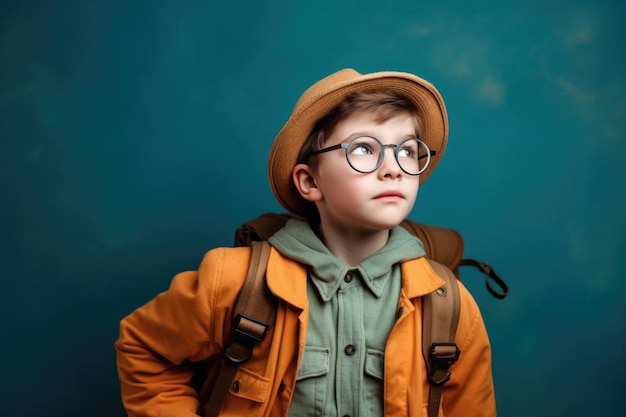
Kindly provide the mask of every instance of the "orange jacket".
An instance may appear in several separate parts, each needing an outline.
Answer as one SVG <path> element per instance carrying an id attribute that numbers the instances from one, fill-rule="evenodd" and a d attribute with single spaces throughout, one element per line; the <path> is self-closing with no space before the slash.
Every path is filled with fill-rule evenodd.
<path id="1" fill-rule="evenodd" d="M 250 248 L 218 248 L 207 253 L 197 272 L 184 272 L 174 278 L 169 289 L 121 321 L 119 338 L 116 343 L 118 368 L 122 391 L 122 399 L 129 416 L 197 416 L 215 378 L 224 347 L 229 340 L 232 330 L 232 310 L 248 269 Z M 239 381 L 237 393 L 231 388 L 219 416 L 286 416 L 307 332 L 308 306 L 306 292 L 306 270 L 304 266 L 284 257 L 273 248 L 268 264 L 267 279 L 269 289 L 280 299 L 275 326 L 262 344 L 256 347 L 251 359 L 240 367 L 235 379 Z M 398 304 L 399 317 L 387 341 L 384 366 L 384 402 L 385 416 L 427 416 L 429 386 L 421 347 L 422 319 L 421 297 L 444 284 L 425 259 L 419 258 L 402 264 L 403 287 Z M 461 315 L 455 340 L 461 351 L 460 359 L 451 367 L 452 378 L 445 385 L 440 416 L 489 417 L 496 415 L 489 342 L 479 309 L 468 291 L 461 285 Z M 208 376 L 201 391 L 200 397 L 189 383 L 195 371 L 189 362 L 208 361 Z"/>

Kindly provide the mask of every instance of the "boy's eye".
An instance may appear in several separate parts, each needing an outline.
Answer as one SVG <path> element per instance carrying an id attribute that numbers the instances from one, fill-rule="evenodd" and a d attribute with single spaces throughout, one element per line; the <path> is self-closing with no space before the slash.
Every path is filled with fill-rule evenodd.
<path id="1" fill-rule="evenodd" d="M 349 153 L 355 155 L 370 155 L 374 153 L 372 143 L 368 143 L 368 141 L 363 141 L 362 139 L 361 141 L 357 141 L 353 142 L 351 147 L 350 148 Z"/>
<path id="2" fill-rule="evenodd" d="M 411 157 L 412 153 L 412 150 L 408 148 L 401 148 L 398 152 L 398 156 L 403 157 Z"/>
<path id="3" fill-rule="evenodd" d="M 398 157 L 414 158 L 417 153 L 416 145 L 415 147 L 414 144 L 410 143 L 406 143 L 405 145 L 401 147 L 398 151 Z"/>
<path id="4" fill-rule="evenodd" d="M 352 148 L 351 153 L 351 154 L 362 155 L 370 154 L 372 153 L 370 149 L 365 145 L 360 144 L 362 145 L 357 145 Z"/>

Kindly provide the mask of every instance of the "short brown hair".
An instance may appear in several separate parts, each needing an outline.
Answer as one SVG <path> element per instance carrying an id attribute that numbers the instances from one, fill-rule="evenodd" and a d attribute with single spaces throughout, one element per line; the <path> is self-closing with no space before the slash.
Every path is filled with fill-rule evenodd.
<path id="1" fill-rule="evenodd" d="M 300 150 L 297 163 L 305 163 L 310 165 L 313 170 L 316 165 L 316 159 L 312 153 L 323 147 L 326 141 L 332 134 L 339 122 L 357 113 L 366 113 L 371 114 L 377 123 L 382 123 L 400 114 L 409 114 L 414 121 L 416 137 L 421 137 L 423 129 L 423 123 L 414 104 L 409 98 L 402 94 L 394 91 L 377 90 L 348 95 L 344 100 L 331 110 L 317 122 Z"/>

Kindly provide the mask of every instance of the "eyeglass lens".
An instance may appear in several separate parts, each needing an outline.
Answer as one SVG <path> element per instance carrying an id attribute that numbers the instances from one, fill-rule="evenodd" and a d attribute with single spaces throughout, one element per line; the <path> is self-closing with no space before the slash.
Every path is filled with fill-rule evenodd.
<path id="1" fill-rule="evenodd" d="M 349 163 L 355 170 L 365 173 L 371 172 L 377 169 L 382 163 L 384 156 L 384 148 L 390 145 L 382 145 L 380 141 L 372 137 L 363 136 L 355 138 L 351 141 L 346 149 L 346 155 Z M 394 145 L 394 153 L 397 161 L 402 170 L 409 174 L 414 175 L 422 173 L 427 167 L 430 161 L 430 151 L 426 144 L 418 139 L 413 138 L 402 141 L 399 145 Z"/>

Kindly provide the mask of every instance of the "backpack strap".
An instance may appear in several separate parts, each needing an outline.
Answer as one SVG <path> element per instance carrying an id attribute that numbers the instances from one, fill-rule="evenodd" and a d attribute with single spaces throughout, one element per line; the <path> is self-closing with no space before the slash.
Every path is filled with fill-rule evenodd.
<path id="1" fill-rule="evenodd" d="M 503 299 L 507 296 L 509 289 L 506 283 L 494 270 L 490 265 L 484 262 L 468 258 L 461 260 L 460 266 L 473 266 L 487 276 L 485 283 L 488 290 L 493 296 L 499 299 Z M 494 284 L 498 286 L 499 290 L 495 288 Z"/>
<path id="2" fill-rule="evenodd" d="M 249 360 L 252 354 L 253 347 L 258 343 L 262 342 L 275 321 L 277 306 L 276 300 L 267 287 L 265 275 L 271 247 L 267 241 L 252 242 L 250 264 L 246 278 L 235 307 L 234 314 L 234 337 L 225 348 L 224 356 L 225 360 L 215 383 L 204 413 L 204 417 L 217 417 L 221 407 L 239 366 Z"/>
<path id="3" fill-rule="evenodd" d="M 428 414 L 429 417 L 436 417 L 440 408 L 443 386 L 451 377 L 449 368 L 458 358 L 461 352 L 455 342 L 455 336 L 460 314 L 460 297 L 458 284 L 456 276 L 447 268 L 435 261 L 429 260 L 431 267 L 446 282 L 444 286 L 423 297 L 423 326 L 422 337 L 423 353 L 427 367 L 430 388 Z"/>

